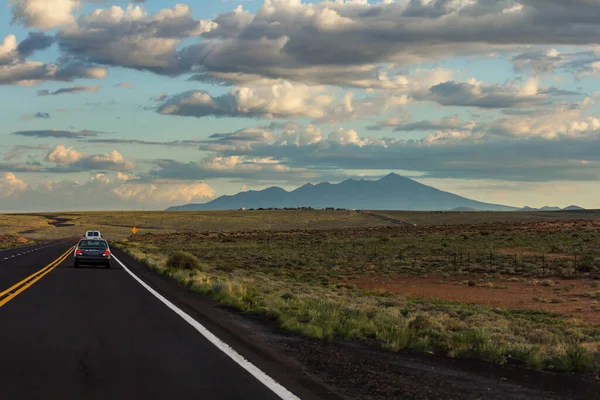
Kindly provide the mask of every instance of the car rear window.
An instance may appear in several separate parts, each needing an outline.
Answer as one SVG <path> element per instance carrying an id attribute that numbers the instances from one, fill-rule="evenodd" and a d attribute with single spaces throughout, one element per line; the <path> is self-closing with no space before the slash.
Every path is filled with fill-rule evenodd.
<path id="1" fill-rule="evenodd" d="M 90 232 L 89 231 L 88 236 L 94 236 L 98 237 L 99 236 L 99 232 Z"/>
<path id="2" fill-rule="evenodd" d="M 107 241 L 99 240 L 83 240 L 79 242 L 79 247 L 82 248 L 97 248 L 106 249 L 108 246 L 106 242 Z"/>

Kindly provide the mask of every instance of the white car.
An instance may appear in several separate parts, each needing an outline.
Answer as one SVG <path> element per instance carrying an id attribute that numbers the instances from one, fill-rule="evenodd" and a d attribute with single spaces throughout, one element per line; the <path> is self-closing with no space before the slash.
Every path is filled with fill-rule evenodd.
<path id="1" fill-rule="evenodd" d="M 100 231 L 94 230 L 89 230 L 91 231 L 87 231 L 83 237 L 86 239 L 101 239 L 102 237 Z"/>

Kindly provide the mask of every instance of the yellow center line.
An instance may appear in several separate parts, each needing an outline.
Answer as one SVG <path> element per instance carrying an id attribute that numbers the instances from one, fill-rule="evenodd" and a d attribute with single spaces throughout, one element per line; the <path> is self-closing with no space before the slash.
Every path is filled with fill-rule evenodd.
<path id="1" fill-rule="evenodd" d="M 0 298 L 8 294 L 10 294 L 0 301 L 0 308 L 18 295 L 31 286 L 63 262 L 70 254 L 73 248 L 70 248 L 58 258 L 49 264 L 45 267 L 24 279 L 11 287 L 0 293 Z M 18 288 L 20 288 L 12 294 L 11 292 Z"/>

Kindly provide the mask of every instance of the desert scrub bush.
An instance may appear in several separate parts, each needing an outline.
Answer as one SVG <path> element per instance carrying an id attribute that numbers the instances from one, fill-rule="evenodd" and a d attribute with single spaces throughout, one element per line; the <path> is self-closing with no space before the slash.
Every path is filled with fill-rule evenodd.
<path id="1" fill-rule="evenodd" d="M 188 270 L 202 270 L 203 267 L 200 261 L 194 254 L 184 251 L 178 250 L 180 251 L 175 251 L 170 254 L 167 261 L 167 266 L 171 268 L 181 269 Z"/>
<path id="2" fill-rule="evenodd" d="M 555 285 L 554 281 L 550 280 L 551 279 L 547 279 L 539 282 L 540 285 L 546 287 L 551 287 Z"/>
<path id="3" fill-rule="evenodd" d="M 577 266 L 577 271 L 582 273 L 595 271 L 594 270 L 596 269 L 595 264 L 595 260 L 593 256 L 588 254 L 586 254 L 581 257 L 578 261 Z"/>

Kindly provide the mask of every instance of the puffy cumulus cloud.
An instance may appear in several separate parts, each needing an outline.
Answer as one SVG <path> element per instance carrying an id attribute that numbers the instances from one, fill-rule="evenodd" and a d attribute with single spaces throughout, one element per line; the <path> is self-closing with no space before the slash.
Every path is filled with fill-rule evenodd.
<path id="1" fill-rule="evenodd" d="M 271 86 L 237 87 L 227 94 L 215 97 L 203 91 L 189 91 L 172 97 L 158 108 L 158 112 L 165 115 L 171 115 L 201 117 L 209 116 L 224 117 L 242 117 L 276 119 L 285 118 L 321 118 L 326 116 L 328 107 L 334 101 L 334 97 L 326 93 L 325 88 L 320 86 L 312 86 L 285 82 Z"/>
<path id="2" fill-rule="evenodd" d="M 0 47 L 0 85 L 21 85 L 30 86 L 39 84 L 45 81 L 59 81 L 68 82 L 79 78 L 102 79 L 108 75 L 108 68 L 83 61 L 65 59 L 57 64 L 49 64 L 41 62 L 27 60 L 26 57 L 35 51 L 45 48 L 51 44 L 51 40 L 48 36 L 41 34 L 30 34 L 28 38 L 18 44 L 15 35 L 9 35 L 4 38 Z"/>
<path id="3" fill-rule="evenodd" d="M 532 78 L 522 82 L 518 79 L 500 85 L 491 85 L 472 79 L 464 81 L 446 80 L 454 75 L 451 70 L 437 69 L 418 69 L 408 74 L 400 75 L 395 78 L 398 88 L 393 90 L 373 91 L 358 95 L 350 90 L 343 94 L 329 87 L 300 84 L 285 81 L 271 85 L 254 85 L 235 87 L 230 93 L 219 96 L 213 96 L 204 91 L 189 91 L 168 98 L 164 103 L 157 107 L 157 111 L 164 115 L 203 117 L 211 116 L 220 117 L 240 117 L 274 119 L 288 119 L 311 118 L 315 123 L 337 125 L 354 120 L 382 116 L 388 116 L 385 120 L 369 128 L 375 130 L 400 124 L 406 118 L 398 117 L 407 114 L 406 104 L 432 102 L 445 106 L 473 107 L 485 109 L 500 109 L 530 107 L 536 107 L 551 104 L 562 96 L 581 95 L 581 93 L 549 87 L 541 88 L 537 78 Z M 445 124 L 453 122 L 446 119 Z"/>
<path id="4" fill-rule="evenodd" d="M 306 3 L 298 1 L 267 0 L 255 15 L 241 9 L 218 16 L 213 20 L 218 27 L 204 34 L 205 41 L 189 46 L 181 51 L 182 70 L 200 68 L 197 78 L 205 80 L 213 79 L 238 83 L 259 77 L 297 79 L 305 82 L 380 87 L 394 83 L 378 73 L 378 65 L 384 63 L 411 64 L 434 60 L 449 56 L 488 53 L 492 50 L 510 50 L 532 45 L 585 45 L 600 33 L 600 25 L 585 16 L 586 11 L 595 15 L 600 9 L 600 5 L 582 0 L 572 2 L 567 6 L 557 1 L 546 3 L 535 0 L 471 1 L 382 1 L 375 3 L 363 1 L 346 1 Z"/>
<path id="5" fill-rule="evenodd" d="M 325 134 L 317 127 L 311 125 L 285 124 L 274 124 L 271 129 L 277 138 L 245 142 L 243 146 L 219 146 L 204 142 L 201 149 L 216 151 L 218 158 L 236 164 L 253 159 L 268 159 L 281 165 L 296 169 L 306 169 L 321 176 L 331 170 L 398 170 L 413 171 L 427 177 L 477 179 L 497 179 L 519 181 L 551 181 L 555 179 L 571 179 L 577 181 L 592 181 L 600 178 L 600 158 L 595 150 L 600 143 L 600 120 L 595 116 L 593 100 L 587 97 L 582 102 L 549 106 L 506 114 L 495 120 L 468 121 L 454 116 L 437 120 L 403 121 L 395 127 L 402 131 L 427 131 L 427 135 L 419 139 L 379 138 L 362 135 L 357 129 L 341 129 Z M 162 172 L 168 171 L 172 178 L 189 173 L 189 170 L 207 172 L 198 165 L 161 164 Z M 242 172 L 234 171 L 236 177 L 243 178 Z"/>
<path id="6" fill-rule="evenodd" d="M 600 132 L 600 120 L 593 115 L 594 100 L 587 96 L 583 101 L 569 104 L 564 104 L 532 111 L 528 114 L 508 115 L 484 126 L 486 131 L 492 134 L 516 137 L 541 137 L 549 139 L 559 137 L 586 137 Z"/>
<path id="7" fill-rule="evenodd" d="M 14 21 L 18 21 L 28 28 L 51 29 L 66 25 L 74 22 L 74 11 L 80 4 L 80 0 L 9 0 Z"/>
<path id="8" fill-rule="evenodd" d="M 542 2 L 538 0 L 400 1 L 337 1 L 305 2 L 294 0 L 266 0 L 256 13 L 249 12 L 238 6 L 235 10 L 217 15 L 211 20 L 195 19 L 188 5 L 178 5 L 149 14 L 141 6 L 113 7 L 95 10 L 82 16 L 74 23 L 64 27 L 57 36 L 60 47 L 67 57 L 108 65 L 147 70 L 167 75 L 194 74 L 192 79 L 212 83 L 243 85 L 256 81 L 265 82 L 282 79 L 316 85 L 323 84 L 379 89 L 397 88 L 400 83 L 393 72 L 385 68 L 440 60 L 447 57 L 507 51 L 526 51 L 542 46 L 552 48 L 567 45 L 587 45 L 600 35 L 600 23 L 589 16 L 598 14 L 600 4 L 586 0 L 575 0 L 567 5 L 557 0 Z M 543 61 L 535 63 L 536 54 L 518 56 L 513 60 L 516 68 L 540 72 L 550 71 L 561 56 L 546 48 Z M 183 39 L 199 36 L 200 40 L 181 46 Z"/>
<path id="9" fill-rule="evenodd" d="M 119 185 L 113 192 L 122 199 L 127 200 L 134 200 L 146 203 L 151 202 L 161 204 L 188 203 L 195 202 L 204 202 L 215 197 L 215 190 L 206 183 L 185 183 L 163 182 L 159 181 L 151 184 L 145 183 L 127 183 Z"/>
<path id="10" fill-rule="evenodd" d="M 342 145 L 349 145 L 349 144 L 361 147 L 369 145 L 377 145 L 377 144 L 385 146 L 385 141 L 381 140 L 375 140 L 368 138 L 360 138 L 357 131 L 353 129 L 345 130 L 341 128 L 336 131 L 331 132 L 328 137 L 327 140 L 334 143 Z"/>
<path id="11" fill-rule="evenodd" d="M 85 157 L 85 155 L 71 147 L 68 148 L 63 145 L 57 145 L 46 155 L 46 160 L 57 164 L 64 165 L 73 164 L 77 162 Z"/>
<path id="12" fill-rule="evenodd" d="M 179 4 L 170 9 L 163 9 L 149 15 L 142 7 L 130 4 L 126 9 L 115 6 L 105 9 L 97 9 L 79 18 L 76 24 L 66 27 L 57 34 L 57 40 L 61 49 L 71 57 L 102 64 L 149 70 L 159 73 L 170 74 L 177 74 L 179 69 L 176 49 L 182 39 L 192 36 L 196 36 L 210 30 L 216 24 L 198 20 L 193 17 L 191 8 L 187 5 Z"/>
<path id="13" fill-rule="evenodd" d="M 28 186 L 25 182 L 17 178 L 13 173 L 9 172 L 0 172 L 0 197 L 6 198 L 14 195 L 17 193 L 23 192 L 27 190 Z"/>
<path id="14" fill-rule="evenodd" d="M 484 108 L 496 108 L 527 107 L 540 105 L 549 100 L 548 94 L 540 93 L 538 80 L 534 78 L 525 82 L 523 86 L 514 83 L 510 83 L 502 85 L 487 85 L 475 79 L 470 79 L 465 82 L 460 82 L 452 81 L 441 83 L 431 87 L 428 93 L 418 99 L 433 101 L 441 105 L 448 106 L 464 106 Z"/>
<path id="15" fill-rule="evenodd" d="M 98 173 L 92 174 L 88 180 L 84 182 L 64 180 L 37 180 L 33 179 L 26 183 L 11 173 L 0 173 L 0 211 L 21 211 L 25 210 L 44 211 L 91 210 L 148 209 L 163 209 L 169 206 L 192 202 L 203 202 L 215 197 L 215 190 L 204 182 L 196 181 L 174 181 L 162 180 L 145 182 L 121 173 L 115 175 Z"/>
<path id="16" fill-rule="evenodd" d="M 16 50 L 17 48 L 17 40 L 15 35 L 9 35 L 4 38 L 0 44 L 0 66 L 3 65 L 8 64 L 12 62 L 17 58 L 18 54 Z"/>
<path id="17" fill-rule="evenodd" d="M 74 172 L 90 170 L 108 170 L 119 171 L 130 170 L 135 167 L 133 163 L 125 160 L 123 156 L 116 150 L 109 153 L 89 155 L 83 153 L 71 147 L 66 147 L 63 145 L 57 145 L 46 154 L 45 160 L 57 164 L 57 172 Z"/>

